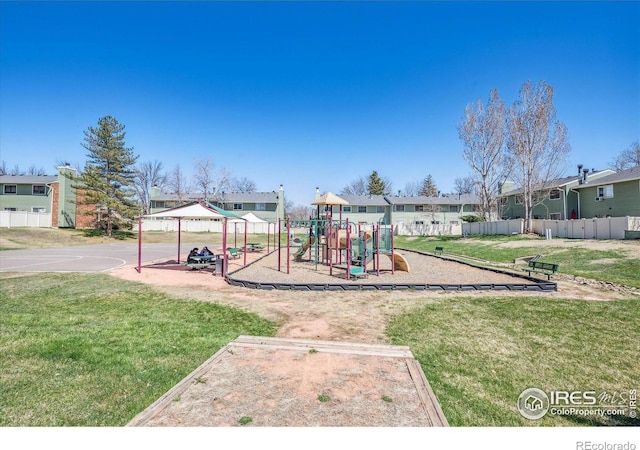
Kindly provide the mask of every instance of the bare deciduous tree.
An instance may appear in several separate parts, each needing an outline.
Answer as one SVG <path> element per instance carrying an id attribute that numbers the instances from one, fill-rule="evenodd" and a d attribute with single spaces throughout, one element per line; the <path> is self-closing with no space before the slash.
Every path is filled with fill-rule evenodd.
<path id="1" fill-rule="evenodd" d="M 512 177 L 523 190 L 523 201 L 525 212 L 525 231 L 530 232 L 533 208 L 547 197 L 553 180 L 561 177 L 566 167 L 566 162 L 570 149 L 566 125 L 557 119 L 553 99 L 554 91 L 552 86 L 542 81 L 537 86 L 528 81 L 521 87 L 520 97 L 509 110 L 507 147 L 512 163 Z"/>
<path id="2" fill-rule="evenodd" d="M 506 134 L 506 109 L 504 103 L 500 98 L 497 90 L 493 89 L 490 93 L 490 97 L 486 109 L 480 98 L 474 105 L 467 105 L 462 123 L 457 126 L 459 136 L 464 145 L 463 154 L 464 159 L 471 166 L 473 183 L 479 192 L 481 203 L 481 214 L 484 220 L 492 220 L 496 218 L 497 212 L 497 201 L 499 189 L 498 183 L 504 180 L 505 174 L 508 170 L 507 156 L 504 150 L 504 145 Z"/>
<path id="3" fill-rule="evenodd" d="M 37 167 L 34 165 L 32 165 L 27 169 L 26 174 L 29 175 L 34 175 L 39 176 L 46 175 L 46 171 L 41 167 Z"/>
<path id="4" fill-rule="evenodd" d="M 456 178 L 454 182 L 455 194 L 476 194 L 476 183 L 471 175 L 463 178 Z"/>
<path id="5" fill-rule="evenodd" d="M 340 191 L 340 194 L 353 195 L 366 195 L 368 192 L 367 184 L 367 180 L 363 177 L 359 177 L 359 178 L 351 182 Z"/>
<path id="6" fill-rule="evenodd" d="M 306 220 L 310 218 L 313 213 L 313 208 L 307 206 L 297 205 L 295 206 L 287 207 L 287 213 L 289 218 L 293 220 Z"/>
<path id="7" fill-rule="evenodd" d="M 181 205 L 184 202 L 186 195 L 191 189 L 190 185 L 184 173 L 179 165 L 176 165 L 169 175 L 168 174 L 167 185 L 178 198 L 178 201 Z"/>
<path id="8" fill-rule="evenodd" d="M 254 182 L 246 177 L 239 178 L 233 178 L 231 184 L 231 188 L 233 192 L 237 192 L 248 193 L 255 192 L 257 188 L 255 182 Z"/>
<path id="9" fill-rule="evenodd" d="M 166 185 L 168 177 L 163 171 L 164 170 L 162 162 L 155 160 L 157 161 L 148 161 L 140 163 L 137 169 L 137 176 L 134 183 L 134 188 L 142 208 L 143 214 L 149 214 L 150 210 L 150 204 L 151 188 L 155 186 L 161 189 Z"/>
<path id="10" fill-rule="evenodd" d="M 640 165 L 640 141 L 635 141 L 626 149 L 616 156 L 610 164 L 610 168 L 616 171 L 626 170 L 626 169 Z"/>
<path id="11" fill-rule="evenodd" d="M 208 158 L 206 159 L 197 159 L 194 161 L 195 165 L 194 187 L 197 192 L 203 196 L 202 200 L 207 201 L 213 198 L 216 192 L 214 168 L 213 162 Z"/>
<path id="12" fill-rule="evenodd" d="M 398 196 L 415 196 L 419 195 L 420 189 L 420 182 L 418 181 L 411 181 L 406 183 L 404 189 L 398 192 Z"/>

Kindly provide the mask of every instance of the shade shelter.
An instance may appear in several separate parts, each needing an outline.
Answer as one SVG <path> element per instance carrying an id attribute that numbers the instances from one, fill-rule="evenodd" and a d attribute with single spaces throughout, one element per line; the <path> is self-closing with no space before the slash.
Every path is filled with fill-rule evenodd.
<path id="1" fill-rule="evenodd" d="M 201 202 L 193 202 L 188 204 L 178 207 L 151 214 L 145 215 L 139 217 L 139 230 L 138 237 L 139 241 L 138 256 L 138 272 L 141 272 L 141 254 L 142 218 L 169 218 L 178 220 L 178 251 L 177 262 L 180 263 L 181 245 L 181 223 L 182 219 L 215 219 L 224 221 L 223 230 L 223 249 L 225 256 L 224 270 L 226 271 L 227 263 L 226 258 L 226 245 L 227 229 L 226 225 L 227 219 L 232 218 L 241 219 L 233 213 L 223 210 L 208 203 L 204 204 Z"/>
<path id="2" fill-rule="evenodd" d="M 331 192 L 328 192 L 321 196 L 310 204 L 317 206 L 318 212 L 317 216 L 320 218 L 320 206 L 340 206 L 340 222 L 342 219 L 342 207 L 349 204 L 349 202 L 341 197 Z"/>

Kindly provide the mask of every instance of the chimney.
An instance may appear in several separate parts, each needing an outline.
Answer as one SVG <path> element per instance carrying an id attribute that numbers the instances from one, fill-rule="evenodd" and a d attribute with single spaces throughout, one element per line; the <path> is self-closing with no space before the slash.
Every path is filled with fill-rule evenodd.
<path id="1" fill-rule="evenodd" d="M 583 183 L 586 183 L 587 181 L 587 175 L 589 171 L 590 170 L 586 168 L 584 169 L 583 170 Z"/>
<path id="2" fill-rule="evenodd" d="M 582 164 L 578 164 L 577 169 L 578 167 L 578 174 L 580 177 L 581 173 L 583 166 Z"/>

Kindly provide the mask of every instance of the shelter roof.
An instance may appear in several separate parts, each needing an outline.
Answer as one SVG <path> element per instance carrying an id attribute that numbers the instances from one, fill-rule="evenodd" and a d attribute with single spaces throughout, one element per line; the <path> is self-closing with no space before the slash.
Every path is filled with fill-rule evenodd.
<path id="1" fill-rule="evenodd" d="M 220 219 L 224 218 L 226 216 L 213 208 L 204 205 L 198 202 L 194 202 L 189 204 L 151 214 L 145 215 L 142 217 L 149 218 L 197 218 Z"/>
<path id="2" fill-rule="evenodd" d="M 315 205 L 322 205 L 326 206 L 337 205 L 347 205 L 350 203 L 343 198 L 331 192 L 327 192 L 310 204 Z"/>

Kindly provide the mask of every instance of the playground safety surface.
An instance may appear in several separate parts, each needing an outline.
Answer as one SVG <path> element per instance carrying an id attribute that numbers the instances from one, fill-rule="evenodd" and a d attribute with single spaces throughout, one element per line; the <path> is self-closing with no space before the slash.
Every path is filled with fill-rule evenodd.
<path id="1" fill-rule="evenodd" d="M 390 255 L 380 255 L 378 269 L 371 264 L 366 268 L 369 276 L 347 279 L 347 272 L 344 268 L 334 267 L 311 260 L 294 261 L 291 256 L 287 257 L 286 250 L 281 250 L 279 256 L 276 250 L 247 266 L 229 273 L 227 280 L 231 285 L 257 289 L 304 290 L 318 291 L 329 290 L 397 290 L 401 289 L 424 290 L 506 290 L 529 291 L 556 291 L 558 286 L 555 282 L 505 270 L 478 267 L 444 256 L 436 256 L 409 250 L 396 250 L 409 265 L 409 272 L 397 270 L 392 271 L 392 261 Z"/>

